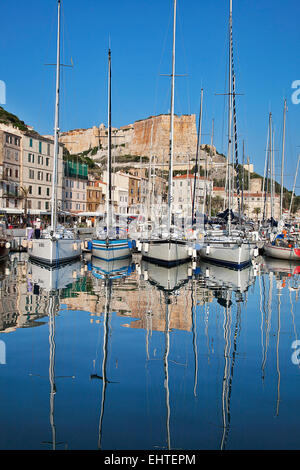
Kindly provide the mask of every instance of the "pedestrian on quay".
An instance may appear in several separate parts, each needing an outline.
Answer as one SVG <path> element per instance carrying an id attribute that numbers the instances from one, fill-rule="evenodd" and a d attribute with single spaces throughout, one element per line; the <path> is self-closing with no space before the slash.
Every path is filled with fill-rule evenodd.
<path id="1" fill-rule="evenodd" d="M 40 238 L 41 226 L 41 220 L 38 218 L 37 218 L 34 223 L 35 234 L 35 238 L 38 239 Z"/>

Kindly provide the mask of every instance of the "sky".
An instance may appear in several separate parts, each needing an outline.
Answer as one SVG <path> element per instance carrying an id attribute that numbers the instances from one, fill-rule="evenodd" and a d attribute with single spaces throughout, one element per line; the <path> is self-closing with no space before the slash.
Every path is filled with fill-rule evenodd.
<path id="1" fill-rule="evenodd" d="M 107 52 L 110 43 L 112 54 L 112 124 L 116 128 L 153 115 L 170 112 L 170 79 L 167 75 L 171 73 L 173 0 L 84 0 L 62 0 L 62 63 L 74 67 L 62 67 L 60 127 L 62 131 L 107 123 Z M 274 126 L 276 179 L 280 180 L 282 148 L 284 98 L 287 102 L 284 185 L 292 189 L 300 146 L 300 103 L 294 105 L 292 83 L 300 78 L 300 30 L 299 26 L 300 4 L 298 0 L 233 0 L 233 32 L 237 101 L 237 130 L 239 142 L 239 159 L 242 163 L 242 142 L 245 146 L 245 158 L 249 158 L 256 172 L 263 174 L 269 115 L 271 111 Z M 15 114 L 42 134 L 52 134 L 54 125 L 55 68 L 52 64 L 56 62 L 57 0 L 16 0 L 12 2 L 1 0 L 0 5 L 1 34 L 0 39 L 0 80 L 6 84 L 6 101 L 4 108 Z M 227 98 L 224 94 L 228 91 L 228 30 L 229 0 L 177 0 L 176 74 L 175 91 L 175 114 L 195 113 L 198 122 L 201 88 L 203 93 L 202 143 L 210 143 L 212 124 L 214 119 L 214 143 L 218 151 L 227 154 Z M 300 175 L 297 180 L 296 193 L 300 194 Z"/>

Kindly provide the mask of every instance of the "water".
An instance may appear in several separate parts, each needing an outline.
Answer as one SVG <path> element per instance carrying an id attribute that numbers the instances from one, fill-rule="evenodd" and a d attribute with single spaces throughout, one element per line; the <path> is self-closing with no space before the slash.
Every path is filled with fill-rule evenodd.
<path id="1" fill-rule="evenodd" d="M 1 422 L 0 449 L 145 449 L 149 450 L 170 449 L 298 449 L 300 445 L 298 429 L 300 374 L 297 351 L 300 346 L 293 344 L 300 332 L 299 305 L 299 268 L 284 262 L 262 259 L 258 265 L 237 272 L 200 262 L 195 270 L 188 264 L 169 270 L 144 262 L 139 258 L 109 266 L 89 258 L 51 271 L 29 262 L 26 255 L 19 253 L 0 265 L 0 416 Z"/>

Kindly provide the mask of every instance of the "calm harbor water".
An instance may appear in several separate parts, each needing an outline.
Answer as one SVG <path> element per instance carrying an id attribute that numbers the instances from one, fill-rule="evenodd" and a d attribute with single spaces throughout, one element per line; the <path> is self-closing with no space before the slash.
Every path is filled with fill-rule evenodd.
<path id="1" fill-rule="evenodd" d="M 297 341 L 300 334 L 299 285 L 300 268 L 285 262 L 261 258 L 259 264 L 238 272 L 200 261 L 195 270 L 189 263 L 169 270 L 144 262 L 138 257 L 111 265 L 87 257 L 83 260 L 50 271 L 28 261 L 26 254 L 15 254 L 0 265 L 0 449 L 142 449 L 146 450 L 223 449 L 298 449 L 300 445 L 298 429 L 300 376 Z"/>

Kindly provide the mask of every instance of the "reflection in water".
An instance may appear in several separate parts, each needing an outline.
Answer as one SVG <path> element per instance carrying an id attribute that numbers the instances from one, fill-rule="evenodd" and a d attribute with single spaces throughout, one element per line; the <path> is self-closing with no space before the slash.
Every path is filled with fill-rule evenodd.
<path id="1" fill-rule="evenodd" d="M 71 448 L 93 448 L 95 434 L 98 449 L 209 449 L 297 447 L 293 421 L 299 412 L 296 391 L 300 385 L 300 367 L 289 360 L 292 342 L 298 338 L 299 319 L 296 314 L 299 291 L 299 265 L 263 258 L 257 264 L 237 271 L 200 260 L 197 266 L 187 263 L 169 269 L 135 258 L 110 263 L 93 258 L 50 269 L 28 261 L 26 255 L 17 255 L 0 264 L 0 333 L 5 332 L 9 351 L 15 351 L 10 358 L 12 368 L 0 368 L 0 379 L 6 384 L 1 390 L 0 415 L 11 444 L 0 434 L 0 448 L 39 448 L 41 433 L 34 437 L 29 433 L 19 439 L 12 423 L 12 415 L 6 411 L 13 404 L 8 390 L 13 390 L 14 402 L 20 401 L 23 387 L 40 398 L 34 401 L 41 429 L 45 423 L 43 404 L 46 398 L 42 379 L 47 376 L 50 383 L 50 418 L 51 438 L 46 442 L 54 449 L 63 444 Z M 57 379 L 71 377 L 65 374 L 56 375 L 56 366 L 70 368 L 75 362 L 77 370 L 71 387 L 64 380 L 57 395 Z M 41 374 L 29 374 L 39 378 L 28 383 L 28 351 L 34 346 L 39 352 L 34 365 Z M 18 412 L 18 420 L 26 427 L 31 411 L 30 400 Z M 16 374 L 23 380 L 19 391 L 14 385 Z M 293 403 L 293 409 L 280 406 L 282 400 Z M 67 412 L 69 400 L 76 403 L 71 414 Z M 99 406 L 99 391 L 94 383 L 101 383 L 101 401 Z M 75 349 L 70 348 L 71 341 L 78 341 Z M 64 442 L 57 441 L 57 428 Z M 70 326 L 72 321 L 76 327 L 76 335 Z M 31 331 L 35 332 L 33 345 Z"/>
<path id="2" fill-rule="evenodd" d="M 102 281 L 105 294 L 105 303 L 103 323 L 103 345 L 102 376 L 100 376 L 95 373 L 91 374 L 91 379 L 98 379 L 102 380 L 102 392 L 100 416 L 99 421 L 98 444 L 98 450 L 102 449 L 102 432 L 104 412 L 106 392 L 107 383 L 113 383 L 107 379 L 107 365 L 108 349 L 109 327 L 109 320 L 111 312 L 111 305 L 113 285 L 114 281 L 119 280 L 128 276 L 134 271 L 135 267 L 130 257 L 122 260 L 114 260 L 110 261 L 102 260 L 98 258 L 92 257 L 91 262 L 89 265 L 89 269 L 92 273 L 93 276 L 97 281 L 99 288 L 99 280 Z M 96 364 L 96 360 L 94 360 L 94 368 Z"/>
<path id="3" fill-rule="evenodd" d="M 165 307 L 165 348 L 163 357 L 164 369 L 164 384 L 166 396 L 166 437 L 167 449 L 171 451 L 171 443 L 170 422 L 171 412 L 169 382 L 169 361 L 170 345 L 170 313 L 171 295 L 177 291 L 187 282 L 192 273 L 191 263 L 185 263 L 172 267 L 162 267 L 153 263 L 142 261 L 142 274 L 144 278 L 152 284 L 159 290 L 163 292 L 163 296 Z"/>

